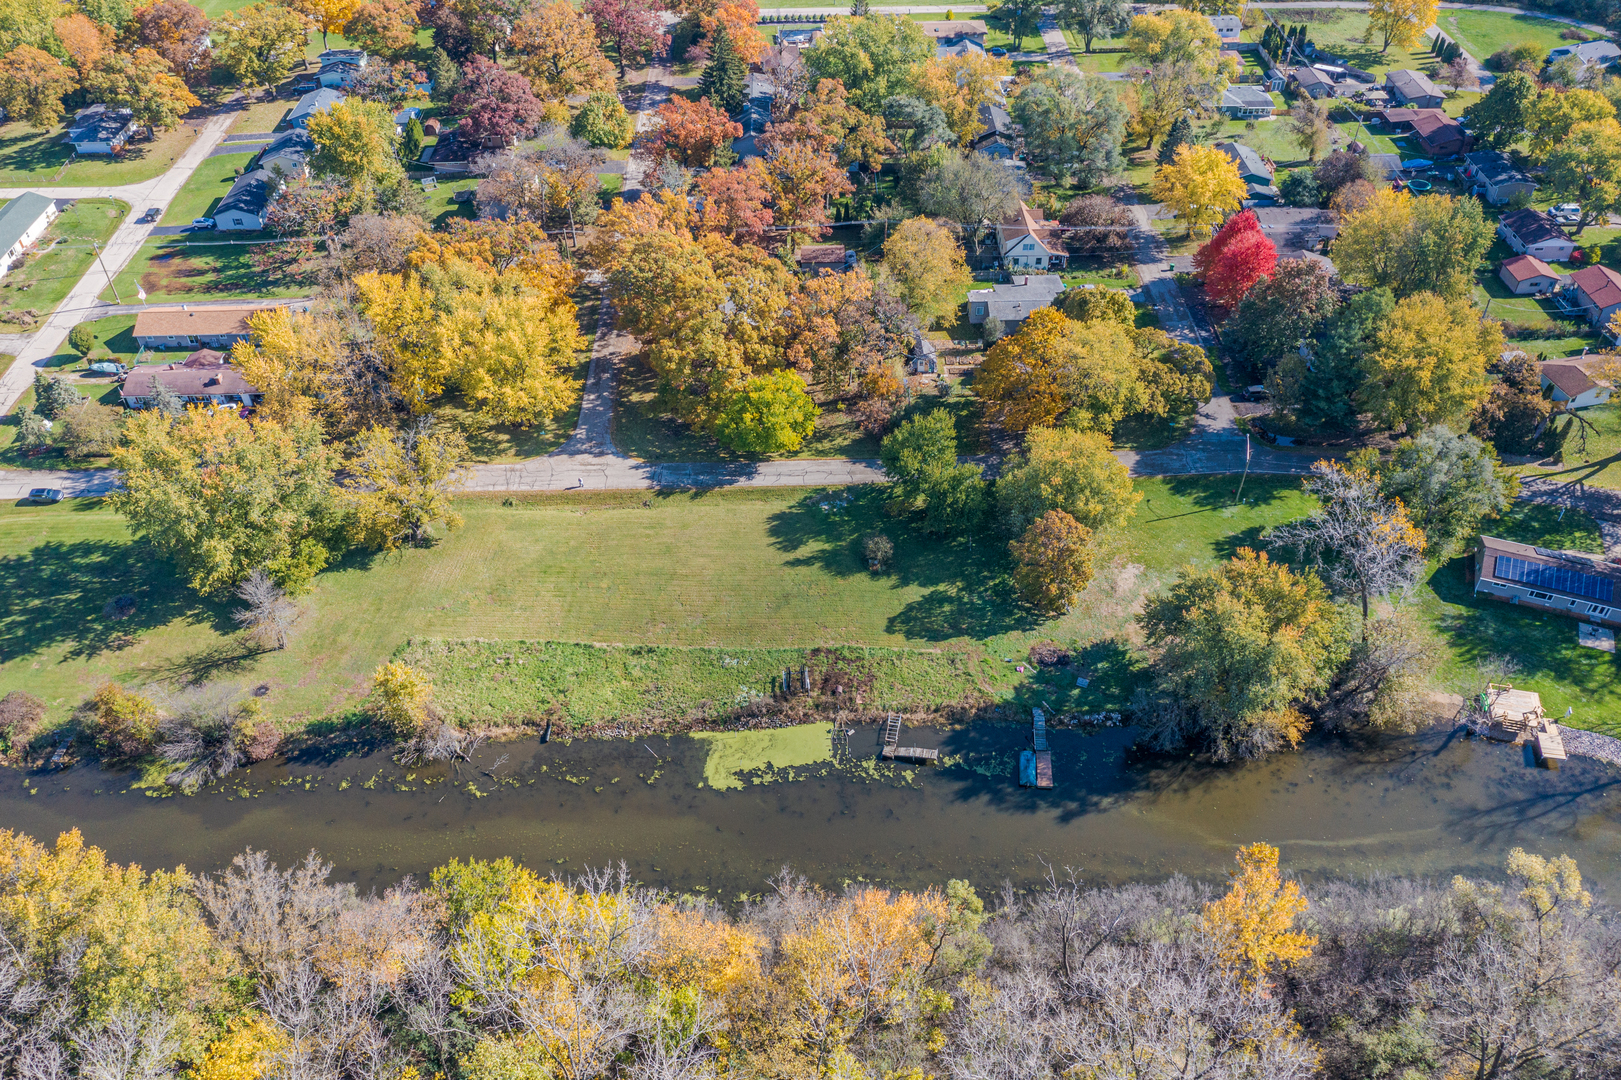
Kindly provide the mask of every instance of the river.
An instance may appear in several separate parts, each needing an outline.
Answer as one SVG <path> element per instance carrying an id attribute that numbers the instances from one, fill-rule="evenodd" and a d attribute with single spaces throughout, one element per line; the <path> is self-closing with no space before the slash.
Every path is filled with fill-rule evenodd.
<path id="1" fill-rule="evenodd" d="M 1051 733 L 1057 787 L 1041 792 L 1016 787 L 1012 764 L 1029 728 L 1009 724 L 948 731 L 909 728 L 902 743 L 941 748 L 943 767 L 915 768 L 877 761 L 875 728 L 833 737 L 836 758 L 777 771 L 767 783 L 748 773 L 725 787 L 705 765 L 716 744 L 690 735 L 636 740 L 485 744 L 471 763 L 407 770 L 383 753 L 332 757 L 311 753 L 260 763 L 196 794 L 160 796 L 89 764 L 50 773 L 0 772 L 0 824 L 46 840 L 73 826 L 119 861 L 213 871 L 250 844 L 285 865 L 313 847 L 336 865 L 335 878 L 378 889 L 454 858 L 510 856 L 538 869 L 567 873 L 622 860 L 639 881 L 729 899 L 757 891 L 784 863 L 829 886 L 852 879 L 910 888 L 966 877 L 987 893 L 1005 881 L 1032 886 L 1052 868 L 1072 867 L 1092 881 L 1221 876 L 1239 844 L 1263 839 L 1280 846 L 1285 870 L 1309 878 L 1381 872 L 1443 877 L 1459 873 L 1495 876 L 1510 848 L 1574 855 L 1590 882 L 1608 886 L 1621 878 L 1621 769 L 1577 758 L 1555 771 L 1533 767 L 1524 750 L 1443 732 L 1355 745 L 1324 736 L 1265 762 L 1223 766 L 1140 754 L 1131 729 Z"/>

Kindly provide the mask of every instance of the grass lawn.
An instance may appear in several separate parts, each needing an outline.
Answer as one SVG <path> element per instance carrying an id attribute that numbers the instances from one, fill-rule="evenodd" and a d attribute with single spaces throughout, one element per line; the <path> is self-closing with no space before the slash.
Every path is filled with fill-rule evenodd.
<path id="1" fill-rule="evenodd" d="M 1368 16 L 1362 11 L 1331 11 L 1321 10 L 1304 13 L 1300 10 L 1278 9 L 1271 13 L 1285 26 L 1304 22 L 1303 15 L 1309 15 L 1308 37 L 1319 49 L 1334 55 L 1365 71 L 1382 77 L 1388 70 L 1403 69 L 1420 70 L 1437 62 L 1425 43 L 1411 51 L 1394 46 L 1381 51 L 1382 37 L 1368 34 Z"/>
<path id="2" fill-rule="evenodd" d="M 159 223 L 163 225 L 187 225 L 196 218 L 211 215 L 214 208 L 230 189 L 240 170 L 244 170 L 251 160 L 254 150 L 244 147 L 242 152 L 209 157 L 202 162 L 176 195 Z"/>
<path id="3" fill-rule="evenodd" d="M 102 243 L 114 232 L 129 210 L 129 205 L 114 199 L 80 199 L 54 219 L 39 246 L 43 253 L 35 256 L 0 280 L 0 331 L 14 331 L 28 328 L 29 323 L 16 317 L 19 312 L 33 310 L 41 317 L 52 311 L 91 267 L 96 257 L 91 241 Z"/>
<path id="4" fill-rule="evenodd" d="M 184 124 L 172 131 L 160 133 L 154 141 L 131 143 L 122 155 L 115 157 L 87 156 L 76 159 L 64 169 L 72 153 L 71 148 L 60 141 L 64 128 L 41 133 L 19 122 L 0 125 L 0 185 L 46 185 L 69 186 L 121 185 L 150 179 L 167 171 L 192 143 L 200 125 Z"/>
<path id="5" fill-rule="evenodd" d="M 1520 470 L 1523 475 L 1544 475 L 1567 481 L 1579 481 L 1590 485 L 1609 488 L 1621 488 L 1621 408 L 1613 403 L 1580 410 L 1579 415 L 1593 426 L 1585 432 L 1585 445 L 1583 439 L 1583 425 L 1577 425 L 1572 418 L 1559 422 L 1565 431 L 1561 466 L 1553 469 L 1526 467 Z"/>
<path id="6" fill-rule="evenodd" d="M 1083 53 L 1079 50 L 1078 42 L 1072 42 L 1072 51 L 1075 62 L 1082 72 L 1093 73 L 1112 73 L 1125 72 L 1137 62 L 1131 54 L 1122 51 Z"/>
<path id="7" fill-rule="evenodd" d="M 127 302 L 134 302 L 137 282 L 146 291 L 148 303 L 196 299 L 222 299 L 243 297 L 266 298 L 301 296 L 309 290 L 307 286 L 269 279 L 252 265 L 248 257 L 251 247 L 245 243 L 207 242 L 188 245 L 168 238 L 147 242 L 133 261 L 116 278 L 118 293 Z M 113 289 L 109 288 L 100 295 L 103 300 L 115 300 Z"/>
<path id="8" fill-rule="evenodd" d="M 1083 284 L 1092 284 L 1114 289 L 1128 289 L 1136 287 L 1137 281 L 1129 266 L 1126 256 L 1122 255 L 1070 255 L 1067 269 L 1058 274 L 1067 288 Z"/>
<path id="9" fill-rule="evenodd" d="M 1488 677 L 1500 682 L 1506 674 L 1517 688 L 1538 692 L 1549 715 L 1561 716 L 1567 707 L 1574 709 L 1569 725 L 1621 736 L 1621 672 L 1616 655 L 1578 645 L 1576 620 L 1476 597 L 1467 576 L 1470 561 L 1463 557 L 1437 567 L 1419 589 L 1419 607 L 1446 644 L 1447 660 L 1441 677 L 1456 693 L 1479 693 Z M 1566 513 L 1562 522 L 1557 509 L 1522 503 L 1503 519 L 1488 525 L 1489 534 L 1544 546 L 1600 553 L 1602 546 L 1596 524 L 1579 512 Z"/>
<path id="10" fill-rule="evenodd" d="M 279 131 L 282 127 L 282 121 L 290 112 L 294 103 L 286 99 L 277 99 L 266 101 L 255 101 L 239 112 L 228 134 L 265 133 Z"/>
<path id="11" fill-rule="evenodd" d="M 1535 42 L 1546 51 L 1567 43 L 1561 35 L 1572 28 L 1567 25 L 1529 15 L 1500 12 L 1468 11 L 1439 11 L 1437 19 L 1437 28 L 1456 41 L 1468 52 L 1482 62 L 1501 49 L 1526 41 Z"/>
<path id="12" fill-rule="evenodd" d="M 88 358 L 90 363 L 109 360 L 127 364 L 132 363 L 140 348 L 133 335 L 133 327 L 136 319 L 136 315 L 117 315 L 87 322 L 96 338 L 96 344 Z M 67 355 L 77 359 L 76 353 Z"/>
<path id="13" fill-rule="evenodd" d="M 471 219 L 476 217 L 476 208 L 473 202 L 455 203 L 452 196 L 457 191 L 475 189 L 480 181 L 476 177 L 452 182 L 440 181 L 436 187 L 423 193 L 427 204 L 426 216 L 435 230 L 444 230 L 452 218 L 463 217 Z"/>
<path id="14" fill-rule="evenodd" d="M 0 692 L 23 688 L 46 699 L 60 718 L 105 678 L 141 683 L 203 680 L 272 687 L 265 705 L 274 717 L 319 716 L 357 700 L 377 665 L 411 639 L 555 640 L 747 648 L 852 645 L 941 648 L 944 658 L 989 655 L 996 666 L 975 670 L 993 695 L 1011 695 L 1032 680 L 1003 662 L 1043 637 L 1096 643 L 1130 630 L 1135 605 L 1187 563 L 1211 564 L 1308 506 L 1295 479 L 1250 477 L 1243 506 L 1230 506 L 1231 477 L 1141 481 L 1145 499 L 1128 527 L 1100 538 L 1096 577 L 1071 614 L 1045 622 L 1010 604 L 1001 539 L 987 533 L 972 544 L 932 539 L 883 514 L 883 489 L 752 489 L 681 493 L 610 492 L 548 495 L 478 496 L 457 500 L 467 525 L 428 548 L 348 561 L 319 575 L 285 652 L 258 654 L 241 646 L 225 603 L 192 597 L 169 568 L 128 537 L 121 520 L 97 500 L 71 500 L 53 507 L 0 506 L 0 569 L 10 602 L 0 610 Z M 896 563 L 882 575 L 868 572 L 855 553 L 858 538 L 882 530 L 895 540 Z M 1064 704 L 1119 707 L 1130 686 L 1101 680 L 1094 697 Z M 103 617 L 108 601 L 123 593 L 137 598 L 136 614 L 122 622 Z M 1123 649 L 1101 643 L 1096 668 L 1117 664 Z M 1071 688 L 1039 687 L 1040 694 L 1080 693 Z"/>

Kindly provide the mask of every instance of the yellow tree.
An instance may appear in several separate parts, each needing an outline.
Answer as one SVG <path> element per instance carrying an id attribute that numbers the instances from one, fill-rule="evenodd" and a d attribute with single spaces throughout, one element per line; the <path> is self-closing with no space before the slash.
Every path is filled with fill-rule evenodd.
<path id="1" fill-rule="evenodd" d="M 62 98 L 79 84 L 72 68 L 62 64 L 52 54 L 28 45 L 19 45 L 0 58 L 0 108 L 4 108 L 9 116 L 20 119 L 36 129 L 51 129 L 61 120 L 63 113 Z"/>
<path id="2" fill-rule="evenodd" d="M 1529 133 L 1529 151 L 1538 161 L 1546 159 L 1551 152 L 1566 142 L 1574 129 L 1581 124 L 1615 119 L 1617 114 L 1614 104 L 1602 94 L 1594 90 L 1576 89 L 1564 91 L 1548 88 L 1541 91 L 1530 109 L 1526 127 Z"/>
<path id="3" fill-rule="evenodd" d="M 1368 0 L 1369 34 L 1380 33 L 1384 40 L 1383 51 L 1387 51 L 1393 43 L 1403 49 L 1412 49 L 1424 40 L 1426 30 L 1435 25 L 1438 0 Z"/>
<path id="4" fill-rule="evenodd" d="M 451 357 L 441 348 L 436 333 L 438 318 L 434 295 L 416 275 L 366 273 L 354 278 L 359 306 L 376 331 L 375 342 L 388 368 L 393 385 L 414 412 L 425 411 L 431 401 L 442 394 L 452 373 Z"/>
<path id="5" fill-rule="evenodd" d="M 538 4 L 529 7 L 514 25 L 511 42 L 520 69 L 529 78 L 537 97 L 547 101 L 560 101 L 568 97 L 597 90 L 612 91 L 615 85 L 615 68 L 601 52 L 593 19 L 564 1 L 548 5 Z"/>
<path id="6" fill-rule="evenodd" d="M 1233 161 L 1222 152 L 1211 147 L 1193 144 L 1178 146 L 1173 161 L 1156 169 L 1154 180 L 1154 197 L 1175 211 L 1176 216 L 1186 221 L 1190 237 L 1196 233 L 1209 234 L 1242 204 L 1248 190 Z"/>
<path id="7" fill-rule="evenodd" d="M 427 535 L 427 526 L 441 520 L 449 530 L 459 528 L 464 519 L 452 508 L 451 495 L 463 479 L 467 456 L 467 443 L 458 431 L 427 422 L 426 417 L 397 432 L 373 425 L 356 438 L 347 469 L 356 479 L 344 490 L 345 499 L 355 511 L 357 537 L 363 545 L 390 551 L 405 542 L 421 542 Z"/>
<path id="8" fill-rule="evenodd" d="M 244 377 L 264 394 L 259 406 L 259 414 L 280 421 L 315 415 L 331 421 L 340 418 L 346 410 L 346 398 L 338 367 L 341 345 L 336 319 L 286 308 L 267 308 L 248 317 L 250 337 L 232 346 L 232 361 L 242 370 Z"/>
<path id="9" fill-rule="evenodd" d="M 1127 51 L 1146 65 L 1187 65 L 1201 76 L 1210 77 L 1222 70 L 1221 42 L 1208 18 L 1200 13 L 1182 10 L 1166 10 L 1159 13 L 1139 15 L 1132 19 L 1126 41 Z"/>
<path id="10" fill-rule="evenodd" d="M 258 1080 L 265 1075 L 273 1053 L 284 1043 L 284 1037 L 275 1023 L 262 1013 L 255 1013 L 245 1017 L 236 1017 L 228 1021 L 225 1032 L 211 1043 L 201 1060 L 195 1063 L 189 1071 L 190 1080 Z"/>
<path id="11" fill-rule="evenodd" d="M 362 208 L 371 204 L 379 187 L 386 187 L 397 181 L 403 170 L 397 154 L 398 141 L 392 114 L 385 104 L 351 97 L 316 113 L 309 118 L 306 128 L 318 147 L 310 163 L 317 173 L 339 176 L 345 181 L 344 201 L 350 208 Z"/>
<path id="12" fill-rule="evenodd" d="M 945 114 L 949 125 L 962 144 L 969 145 L 982 126 L 978 111 L 982 105 L 1001 102 L 1002 95 L 999 78 L 1010 72 L 1009 64 L 981 53 L 970 53 L 960 56 L 937 57 L 924 62 L 918 76 L 918 96 L 927 103 L 940 107 Z"/>
<path id="13" fill-rule="evenodd" d="M 987 402 L 1006 428 L 1017 431 L 1050 426 L 1075 407 L 1074 419 L 1085 429 L 1109 433 L 1122 417 L 1143 407 L 1147 401 L 1137 377 L 1138 359 L 1130 332 L 1117 322 L 1098 320 L 1078 324 L 1053 309 L 1038 309 L 1017 332 L 994 344 L 974 381 L 977 395 Z"/>
<path id="14" fill-rule="evenodd" d="M 1310 955 L 1317 938 L 1292 929 L 1297 918 L 1308 906 L 1296 883 L 1280 880 L 1278 848 L 1259 842 L 1237 850 L 1238 869 L 1230 873 L 1230 888 L 1226 895 L 1204 906 L 1202 928 L 1217 942 L 1221 961 L 1249 985 Z"/>
<path id="15" fill-rule="evenodd" d="M 1415 427 L 1439 422 L 1464 423 L 1489 392 L 1491 381 L 1487 369 L 1505 349 L 1500 323 L 1481 319 L 1479 310 L 1467 299 L 1447 301 L 1432 293 L 1417 293 L 1400 301 L 1378 332 L 1362 360 L 1364 405 L 1386 427 Z"/>
<path id="16" fill-rule="evenodd" d="M 579 331 L 573 303 L 566 292 L 554 288 L 514 290 L 518 273 L 512 271 L 482 288 L 453 292 L 440 298 L 450 309 L 439 322 L 439 340 L 451 359 L 451 378 L 471 401 L 498 423 L 526 425 L 549 419 L 572 403 L 580 387 L 571 374 L 586 340 Z"/>
<path id="17" fill-rule="evenodd" d="M 951 229 L 929 218 L 919 216 L 904 221 L 892 231 L 884 245 L 883 273 L 899 298 L 927 324 L 936 324 L 954 315 L 960 303 L 958 298 L 972 282 L 961 247 Z"/>
<path id="18" fill-rule="evenodd" d="M 391 661 L 380 666 L 373 674 L 373 694 L 376 700 L 374 710 L 379 719 L 389 726 L 395 734 L 403 738 L 410 738 L 431 717 L 433 685 L 431 681 L 417 669 L 403 663 Z"/>
<path id="19" fill-rule="evenodd" d="M 323 49 L 327 48 L 329 32 L 342 32 L 347 24 L 354 16 L 360 5 L 360 0 L 295 0 L 291 7 L 308 17 L 321 32 Z"/>

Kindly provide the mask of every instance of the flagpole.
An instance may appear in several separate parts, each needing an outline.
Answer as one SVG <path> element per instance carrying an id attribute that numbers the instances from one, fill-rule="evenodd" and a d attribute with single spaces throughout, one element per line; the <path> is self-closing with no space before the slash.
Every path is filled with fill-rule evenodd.
<path id="1" fill-rule="evenodd" d="M 1246 432 L 1246 449 L 1245 464 L 1240 486 L 1237 495 L 1237 501 L 1241 502 L 1242 489 L 1247 478 L 1247 472 L 1251 454 L 1251 442 L 1250 435 Z"/>

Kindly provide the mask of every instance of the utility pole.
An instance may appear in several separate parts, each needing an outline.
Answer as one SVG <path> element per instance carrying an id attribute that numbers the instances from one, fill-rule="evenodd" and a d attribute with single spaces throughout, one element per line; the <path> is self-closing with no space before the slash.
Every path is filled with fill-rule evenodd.
<path id="1" fill-rule="evenodd" d="M 100 252 L 98 242 L 94 239 L 91 240 L 93 251 L 98 263 L 107 277 L 110 285 L 115 293 L 115 301 L 120 304 L 122 303 L 113 276 L 108 272 Z"/>

